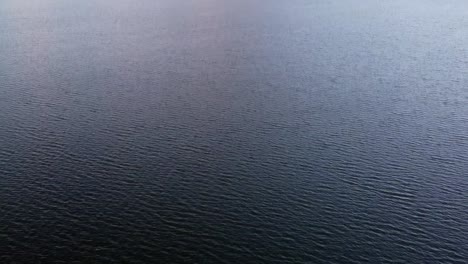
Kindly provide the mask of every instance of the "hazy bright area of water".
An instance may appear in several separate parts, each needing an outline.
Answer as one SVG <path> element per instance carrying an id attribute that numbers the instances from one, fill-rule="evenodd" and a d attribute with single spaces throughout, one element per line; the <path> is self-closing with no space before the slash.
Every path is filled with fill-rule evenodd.
<path id="1" fill-rule="evenodd" d="M 418 263 L 466 263 L 468 259 L 468 1 L 462 0 L 63 0 L 0 0 L 0 263 Z"/>

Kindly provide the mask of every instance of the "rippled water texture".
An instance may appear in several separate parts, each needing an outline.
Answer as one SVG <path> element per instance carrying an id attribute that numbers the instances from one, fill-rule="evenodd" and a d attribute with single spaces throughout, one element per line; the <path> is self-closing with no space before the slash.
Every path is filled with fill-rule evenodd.
<path id="1" fill-rule="evenodd" d="M 468 259 L 468 2 L 464 0 L 79 0 L 0 0 L 0 263 L 269 263 L 374 263 L 389 262 L 412 263 L 465 263 Z"/>

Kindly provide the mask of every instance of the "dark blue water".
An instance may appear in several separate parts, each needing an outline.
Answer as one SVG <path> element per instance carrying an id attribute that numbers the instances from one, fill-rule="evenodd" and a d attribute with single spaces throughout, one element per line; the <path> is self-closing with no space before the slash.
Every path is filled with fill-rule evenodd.
<path id="1" fill-rule="evenodd" d="M 0 263 L 439 263 L 468 263 L 468 2 L 461 0 L 288 0 L 0 0 Z"/>

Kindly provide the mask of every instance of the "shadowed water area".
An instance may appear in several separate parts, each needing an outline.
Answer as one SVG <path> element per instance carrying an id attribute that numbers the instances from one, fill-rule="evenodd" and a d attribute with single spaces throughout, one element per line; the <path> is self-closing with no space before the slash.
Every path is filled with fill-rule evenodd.
<path id="1" fill-rule="evenodd" d="M 155 0 L 0 0 L 0 263 L 465 263 L 468 259 L 468 2 L 462 0 Z"/>

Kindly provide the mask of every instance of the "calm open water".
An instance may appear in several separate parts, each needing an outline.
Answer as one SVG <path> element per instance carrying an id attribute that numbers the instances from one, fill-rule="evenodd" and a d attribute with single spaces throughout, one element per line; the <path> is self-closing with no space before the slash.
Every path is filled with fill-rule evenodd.
<path id="1" fill-rule="evenodd" d="M 84 0 L 0 0 L 0 263 L 309 263 L 468 263 L 468 1 L 462 0 Z"/>

